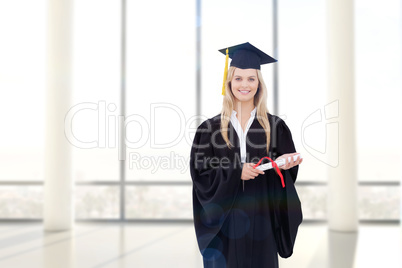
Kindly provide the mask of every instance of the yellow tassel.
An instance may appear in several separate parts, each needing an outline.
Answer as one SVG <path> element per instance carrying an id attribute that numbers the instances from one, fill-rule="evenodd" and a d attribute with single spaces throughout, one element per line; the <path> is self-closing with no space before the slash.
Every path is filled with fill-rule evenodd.
<path id="1" fill-rule="evenodd" d="M 225 86 L 227 78 L 228 68 L 229 51 L 229 50 L 227 47 L 226 51 L 226 55 L 225 66 L 224 75 L 223 84 L 222 91 L 222 95 L 225 95 Z"/>

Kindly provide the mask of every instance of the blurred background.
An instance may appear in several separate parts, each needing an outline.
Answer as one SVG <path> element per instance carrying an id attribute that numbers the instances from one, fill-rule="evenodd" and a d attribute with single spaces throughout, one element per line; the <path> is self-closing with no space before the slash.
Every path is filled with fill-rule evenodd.
<path id="1" fill-rule="evenodd" d="M 48 0 L 0 1 L 0 110 L 2 127 L 0 145 L 0 262 L 12 267 L 161 267 L 167 264 L 178 267 L 202 267 L 192 225 L 192 184 L 188 166 L 190 149 L 195 129 L 201 121 L 219 114 L 222 103 L 221 90 L 225 57 L 217 50 L 247 41 L 278 59 L 278 63 L 262 66 L 262 72 L 269 91 L 267 104 L 270 112 L 283 118 L 291 130 L 297 151 L 304 157 L 296 185 L 303 205 L 304 221 L 301 227 L 299 250 L 283 267 L 324 267 L 322 263 L 330 264 L 332 242 L 343 238 L 327 232 L 328 162 L 326 133 L 328 125 L 326 118 L 306 124 L 332 104 L 328 100 L 328 53 L 327 0 L 254 0 L 244 1 L 236 0 L 110 1 L 81 0 L 73 2 L 70 20 L 71 28 L 71 108 L 80 107 L 73 116 L 66 118 L 71 136 L 65 135 L 71 145 L 71 178 L 74 184 L 73 203 L 75 228 L 59 233 L 43 233 L 45 159 L 48 68 Z M 402 10 L 401 1 L 354 0 L 354 32 L 355 98 L 356 164 L 359 235 L 347 245 L 357 244 L 345 258 L 350 261 L 335 267 L 378 267 L 386 257 L 373 249 L 363 250 L 358 246 L 372 244 L 387 238 L 390 244 L 377 247 L 390 251 L 388 267 L 400 267 L 401 174 L 402 170 L 401 147 L 401 64 Z M 54 265 L 52 250 L 67 261 Z M 100 233 L 105 235 L 97 242 Z"/>

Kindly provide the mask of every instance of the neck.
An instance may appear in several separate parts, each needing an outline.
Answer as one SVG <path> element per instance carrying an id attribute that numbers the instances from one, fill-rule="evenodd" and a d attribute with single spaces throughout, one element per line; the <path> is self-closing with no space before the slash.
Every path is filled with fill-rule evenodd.
<path id="1" fill-rule="evenodd" d="M 238 116 L 249 116 L 251 112 L 255 107 L 253 102 L 252 101 L 250 102 L 236 102 L 234 103 L 234 107 L 233 109 L 237 112 Z"/>

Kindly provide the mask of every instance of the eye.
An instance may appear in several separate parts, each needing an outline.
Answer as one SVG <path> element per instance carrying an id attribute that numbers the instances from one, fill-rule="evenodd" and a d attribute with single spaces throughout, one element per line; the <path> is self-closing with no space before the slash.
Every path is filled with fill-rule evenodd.
<path id="1" fill-rule="evenodd" d="M 256 80 L 253 78 L 248 79 L 252 82 L 254 82 Z"/>
<path id="2" fill-rule="evenodd" d="M 240 81 L 240 78 L 238 77 L 234 79 L 237 81 Z"/>

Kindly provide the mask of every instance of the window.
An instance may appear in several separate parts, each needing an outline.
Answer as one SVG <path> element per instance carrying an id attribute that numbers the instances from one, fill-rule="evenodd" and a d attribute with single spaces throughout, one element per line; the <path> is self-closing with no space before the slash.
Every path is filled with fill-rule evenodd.
<path id="1" fill-rule="evenodd" d="M 264 65 L 262 70 L 268 89 L 268 109 L 273 114 L 273 80 L 277 78 L 279 82 L 279 110 L 277 115 L 284 119 L 292 131 L 296 149 L 303 154 L 306 164 L 299 169 L 298 189 L 306 220 L 326 220 L 327 172 L 325 130 L 328 126 L 325 112 L 337 103 L 326 103 L 327 81 L 327 63 L 326 0 L 288 0 L 278 1 L 278 51 L 273 51 L 273 1 L 252 0 L 247 2 L 223 0 L 213 1 L 126 1 L 126 28 L 125 81 L 121 79 L 122 33 L 121 2 L 85 0 L 74 3 L 73 90 L 71 129 L 73 135 L 73 175 L 76 182 L 76 219 L 82 220 L 192 220 L 191 181 L 188 164 L 191 145 L 197 125 L 197 101 L 201 104 L 201 122 L 220 113 L 222 102 L 221 90 L 225 57 L 218 49 L 248 41 L 272 55 L 278 53 L 278 76 L 274 77 L 273 65 Z M 401 171 L 399 167 L 401 162 L 400 130 L 396 116 L 401 114 L 401 49 L 401 10 L 399 1 L 391 0 L 385 2 L 356 0 L 355 5 L 355 31 L 357 162 L 359 219 L 364 220 L 394 221 L 399 219 L 401 202 L 400 183 Z M 46 76 L 46 1 L 17 1 L 0 3 L 0 32 L 4 41 L 0 53 L 0 110 L 4 127 L 0 141 L 0 219 L 38 219 L 42 217 Z M 125 85 L 125 118 L 121 117 L 121 84 Z M 196 59 L 196 41 L 201 45 L 201 59 Z M 197 70 L 201 76 L 201 83 L 197 86 Z M 196 88 L 201 90 L 201 98 L 196 98 Z M 123 141 L 128 145 L 125 151 L 121 151 Z M 202 32 L 196 40 L 197 29 Z M 124 170 L 124 181 L 119 177 Z M 126 167 L 122 171 L 122 159 Z M 21 10 L 21 3 L 27 8 Z"/>

